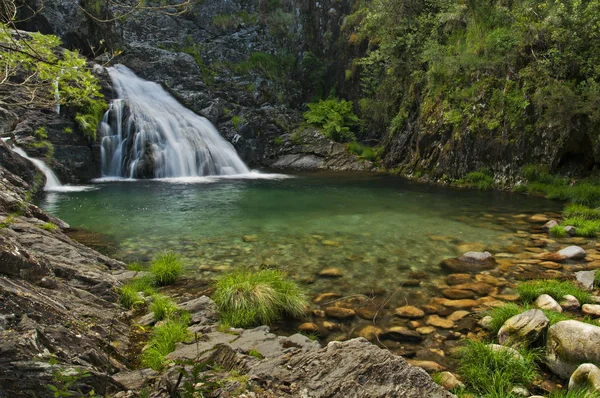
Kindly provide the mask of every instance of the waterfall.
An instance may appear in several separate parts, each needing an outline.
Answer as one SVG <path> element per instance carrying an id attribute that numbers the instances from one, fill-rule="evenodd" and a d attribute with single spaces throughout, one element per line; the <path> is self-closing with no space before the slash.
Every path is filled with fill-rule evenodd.
<path id="1" fill-rule="evenodd" d="M 197 115 L 180 104 L 159 85 L 139 78 L 129 69 L 121 64 L 108 69 L 110 76 L 119 99 L 113 101 L 100 124 L 101 138 L 102 173 L 104 177 L 147 178 L 161 178 L 188 177 L 248 174 L 249 170 L 237 154 L 233 146 L 223 138 L 212 124 L 206 119 Z"/>
<path id="2" fill-rule="evenodd" d="M 44 191 L 53 192 L 72 192 L 89 190 L 94 188 L 86 186 L 79 186 L 63 185 L 50 167 L 44 162 L 42 160 L 30 157 L 23 149 L 15 145 L 9 146 L 13 152 L 28 160 L 34 164 L 36 168 L 44 174 L 46 178 L 46 182 L 44 187 Z M 2 138 L 3 141 L 8 141 L 8 138 Z"/>

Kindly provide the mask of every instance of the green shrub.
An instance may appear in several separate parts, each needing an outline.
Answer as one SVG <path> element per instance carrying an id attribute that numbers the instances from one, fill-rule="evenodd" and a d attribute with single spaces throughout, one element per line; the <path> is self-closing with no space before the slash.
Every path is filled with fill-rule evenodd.
<path id="1" fill-rule="evenodd" d="M 360 158 L 366 160 L 370 161 L 375 162 L 379 160 L 382 152 L 383 152 L 383 147 L 370 147 L 354 141 L 346 144 L 347 151 L 356 155 Z"/>
<path id="2" fill-rule="evenodd" d="M 165 323 L 154 328 L 152 332 L 152 336 L 146 348 L 142 354 L 142 366 L 149 367 L 160 372 L 164 364 L 166 355 L 175 350 L 176 344 L 187 339 L 189 335 L 187 328 L 187 321 L 184 319 L 168 319 Z"/>
<path id="3" fill-rule="evenodd" d="M 529 351 L 521 351 L 522 359 L 507 350 L 495 351 L 488 347 L 486 343 L 469 340 L 459 354 L 459 363 L 458 372 L 462 377 L 468 390 L 481 397 L 517 398 L 511 391 L 516 386 L 528 386 L 538 374 L 538 369 L 536 364 L 537 354 Z"/>
<path id="4" fill-rule="evenodd" d="M 35 137 L 39 139 L 47 139 L 48 137 L 46 128 L 42 126 L 43 127 L 39 127 L 34 133 Z"/>
<path id="5" fill-rule="evenodd" d="M 214 293 L 212 297 L 220 311 L 222 324 L 237 327 L 247 327 L 273 323 L 286 314 L 290 316 L 297 317 L 305 313 L 307 302 L 306 295 L 295 282 L 286 279 L 283 273 L 277 270 L 262 270 L 256 271 L 242 270 L 221 276 L 216 280 Z"/>
<path id="6" fill-rule="evenodd" d="M 479 190 L 488 190 L 492 188 L 494 183 L 493 177 L 483 171 L 478 171 L 474 172 L 469 172 L 465 178 L 466 183 L 470 186 L 478 189 Z"/>
<path id="7" fill-rule="evenodd" d="M 554 184 L 557 182 L 557 178 L 548 173 L 547 168 L 542 166 L 538 165 L 529 164 L 523 168 L 523 177 L 530 183 L 534 182 L 538 182 L 544 184 Z"/>
<path id="8" fill-rule="evenodd" d="M 526 303 L 530 303 L 534 301 L 542 294 L 548 294 L 556 300 L 559 301 L 566 295 L 572 295 L 578 299 L 581 304 L 590 303 L 591 294 L 575 285 L 574 283 L 569 281 L 547 280 L 535 280 L 522 283 L 516 286 L 522 301 Z"/>
<path id="9" fill-rule="evenodd" d="M 330 139 L 339 142 L 350 142 L 355 140 L 355 136 L 349 129 L 359 123 L 359 118 L 354 113 L 352 109 L 353 105 L 351 101 L 340 100 L 336 98 L 329 98 L 329 99 L 307 104 L 309 110 L 303 114 L 307 123 L 317 126 L 322 129 L 324 135 Z"/>
<path id="10" fill-rule="evenodd" d="M 150 306 L 150 310 L 154 315 L 154 319 L 157 321 L 170 318 L 177 314 L 178 308 L 176 304 L 168 297 L 164 295 L 160 294 L 156 294 L 152 296 L 152 303 Z"/>
<path id="11" fill-rule="evenodd" d="M 150 266 L 150 272 L 153 276 L 157 284 L 160 286 L 171 284 L 183 273 L 183 264 L 180 256 L 171 252 L 165 252 L 154 258 Z"/>

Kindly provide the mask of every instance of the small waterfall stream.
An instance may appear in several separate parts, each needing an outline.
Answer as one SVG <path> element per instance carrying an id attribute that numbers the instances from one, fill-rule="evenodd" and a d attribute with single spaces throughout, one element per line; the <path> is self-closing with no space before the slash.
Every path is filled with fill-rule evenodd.
<path id="1" fill-rule="evenodd" d="M 159 85 L 139 78 L 129 69 L 121 64 L 108 69 L 119 99 L 113 101 L 100 126 L 101 137 L 102 173 L 104 177 L 145 178 L 162 178 L 239 175 L 249 174 L 249 170 L 239 157 L 231 144 L 225 140 L 208 120 L 196 114 L 179 103 Z"/>
<path id="2" fill-rule="evenodd" d="M 44 187 L 44 191 L 51 192 L 75 192 L 89 190 L 94 188 L 87 186 L 81 186 L 63 185 L 50 167 L 45 163 L 42 160 L 30 157 L 23 149 L 15 145 L 9 145 L 10 149 L 15 153 L 28 160 L 34 164 L 46 177 L 46 182 Z M 5 142 L 9 140 L 8 138 L 1 138 Z"/>

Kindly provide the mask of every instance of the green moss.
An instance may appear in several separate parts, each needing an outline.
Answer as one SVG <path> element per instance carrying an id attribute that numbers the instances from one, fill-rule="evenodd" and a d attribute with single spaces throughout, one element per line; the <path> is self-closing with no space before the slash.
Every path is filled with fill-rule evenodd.
<path id="1" fill-rule="evenodd" d="M 67 134 L 72 134 L 73 130 L 69 127 L 65 127 L 64 129 L 64 133 Z"/>
<path id="2" fill-rule="evenodd" d="M 526 303 L 530 303 L 534 301 L 542 294 L 548 294 L 556 300 L 559 301 L 566 295 L 572 295 L 578 299 L 581 304 L 591 303 L 591 293 L 588 292 L 580 288 L 572 282 L 568 281 L 548 280 L 535 280 L 521 283 L 517 287 L 521 300 Z"/>
<path id="3" fill-rule="evenodd" d="M 89 98 L 89 99 L 77 107 L 77 113 L 75 119 L 76 124 L 83 135 L 92 141 L 96 140 L 96 134 L 97 128 L 102 119 L 104 114 L 108 108 L 106 101 L 102 98 Z"/>
<path id="4" fill-rule="evenodd" d="M 492 397 L 517 398 L 511 391 L 515 386 L 529 386 L 538 374 L 538 368 L 535 361 L 540 358 L 535 352 L 520 350 L 521 358 L 506 350 L 494 351 L 486 343 L 467 340 L 458 357 L 459 363 L 458 372 L 463 379 L 468 391 L 483 397 Z"/>
<path id="5" fill-rule="evenodd" d="M 273 143 L 278 147 L 283 145 L 284 144 L 284 140 L 282 136 L 278 136 L 273 139 Z"/>
<path id="6" fill-rule="evenodd" d="M 306 295 L 295 282 L 286 279 L 284 274 L 277 270 L 261 270 L 257 271 L 243 270 L 221 276 L 216 280 L 214 293 L 212 297 L 219 308 L 222 324 L 238 327 L 247 327 L 273 323 L 278 320 L 285 314 L 295 317 L 303 315 L 307 304 Z"/>
<path id="7" fill-rule="evenodd" d="M 34 133 L 35 137 L 41 140 L 49 138 L 48 137 L 46 128 L 42 126 L 43 127 L 39 127 Z"/>
<path id="8" fill-rule="evenodd" d="M 229 66 L 239 74 L 246 75 L 251 72 L 259 73 L 270 80 L 281 83 L 285 83 L 285 80 L 289 78 L 296 66 L 296 58 L 293 54 L 287 53 L 282 53 L 275 55 L 262 52 L 252 52 L 249 56 L 248 60 L 235 64 Z"/>
<path id="9" fill-rule="evenodd" d="M 158 285 L 161 286 L 172 284 L 183 271 L 183 263 L 180 256 L 172 252 L 164 252 L 155 257 L 151 263 L 149 271 Z"/>
<path id="10" fill-rule="evenodd" d="M 260 352 L 254 349 L 253 349 L 248 352 L 249 357 L 250 356 L 252 356 L 258 359 L 262 359 L 264 358 Z"/>
<path id="11" fill-rule="evenodd" d="M 55 224 L 51 222 L 47 222 L 42 225 L 41 228 L 47 231 L 52 232 L 58 229 L 58 226 Z"/>
<path id="12" fill-rule="evenodd" d="M 231 119 L 232 124 L 235 130 L 239 130 L 240 127 L 245 123 L 245 119 L 242 117 L 238 115 L 234 115 Z"/>

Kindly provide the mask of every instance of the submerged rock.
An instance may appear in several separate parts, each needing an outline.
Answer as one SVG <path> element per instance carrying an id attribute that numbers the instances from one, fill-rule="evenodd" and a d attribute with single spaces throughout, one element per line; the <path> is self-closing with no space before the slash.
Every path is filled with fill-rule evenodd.
<path id="1" fill-rule="evenodd" d="M 416 307 L 412 306 L 405 306 L 397 308 L 396 308 L 394 312 L 394 315 L 404 318 L 412 319 L 416 319 L 423 318 L 425 315 L 424 311 Z"/>
<path id="2" fill-rule="evenodd" d="M 446 270 L 452 272 L 478 272 L 495 268 L 496 266 L 496 261 L 489 252 L 468 252 L 457 258 L 446 259 L 441 262 L 441 267 Z"/>

